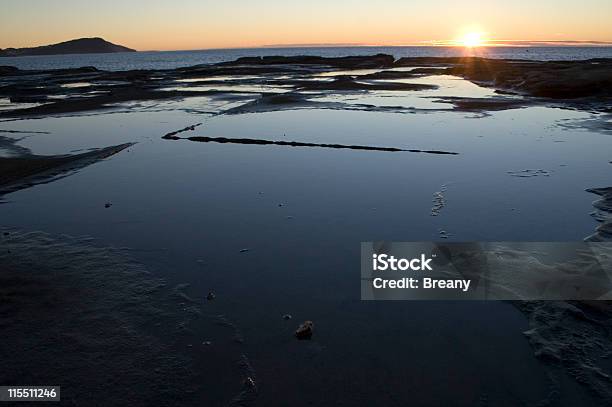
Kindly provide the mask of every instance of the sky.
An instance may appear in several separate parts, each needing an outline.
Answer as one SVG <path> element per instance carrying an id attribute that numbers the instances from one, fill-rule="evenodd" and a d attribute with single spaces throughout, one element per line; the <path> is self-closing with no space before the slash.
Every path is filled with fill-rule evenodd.
<path id="1" fill-rule="evenodd" d="M 177 50 L 307 44 L 413 45 L 455 40 L 470 32 L 478 32 L 486 39 L 500 40 L 612 42 L 612 0 L 503 0 L 475 1 L 446 0 L 428 1 L 390 0 L 236 0 L 230 1 L 180 0 L 0 0 L 0 48 L 38 46 L 83 37 L 102 37 L 109 41 L 139 50 Z"/>

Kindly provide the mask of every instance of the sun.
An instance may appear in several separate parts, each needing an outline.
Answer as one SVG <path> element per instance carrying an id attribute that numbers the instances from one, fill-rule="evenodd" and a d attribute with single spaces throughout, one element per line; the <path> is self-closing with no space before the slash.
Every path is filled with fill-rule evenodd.
<path id="1" fill-rule="evenodd" d="M 471 32 L 467 33 L 461 38 L 460 43 L 465 47 L 469 48 L 478 47 L 484 45 L 484 40 L 482 37 L 481 33 L 475 32 Z"/>

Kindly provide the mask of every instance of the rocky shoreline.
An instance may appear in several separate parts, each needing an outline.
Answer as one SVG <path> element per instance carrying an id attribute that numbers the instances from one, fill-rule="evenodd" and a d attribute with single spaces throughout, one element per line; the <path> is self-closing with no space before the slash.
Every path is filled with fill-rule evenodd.
<path id="1" fill-rule="evenodd" d="M 283 99 L 276 100 L 275 105 L 306 103 L 304 93 L 339 91 L 413 91 L 435 89 L 435 85 L 401 82 L 396 80 L 420 78 L 433 75 L 454 75 L 495 90 L 499 97 L 488 101 L 460 98 L 451 101 L 457 110 L 496 110 L 519 107 L 528 104 L 545 103 L 563 107 L 609 113 L 612 96 L 612 59 L 595 59 L 580 61 L 551 61 L 547 62 L 491 59 L 472 57 L 421 57 L 396 59 L 390 55 L 379 55 L 331 58 L 310 56 L 284 57 L 244 57 L 234 61 L 166 70 L 101 71 L 93 67 L 51 70 L 22 70 L 8 66 L 0 66 L 0 98 L 6 98 L 14 105 L 14 109 L 0 110 L 0 118 L 35 117 L 92 110 L 123 102 L 237 94 L 268 97 L 281 94 L 273 88 L 282 88 Z M 265 85 L 272 89 L 264 91 L 186 89 L 191 85 L 205 79 L 207 85 L 227 85 L 229 80 L 234 85 Z M 339 75 L 322 80 L 318 75 L 332 71 L 343 71 Z M 369 74 L 350 70 L 375 70 Z M 27 103 L 35 106 L 19 107 Z"/>

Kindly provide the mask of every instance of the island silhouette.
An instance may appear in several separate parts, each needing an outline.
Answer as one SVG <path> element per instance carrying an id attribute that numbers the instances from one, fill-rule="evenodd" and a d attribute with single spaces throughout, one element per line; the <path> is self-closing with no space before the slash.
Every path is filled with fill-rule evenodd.
<path id="1" fill-rule="evenodd" d="M 132 52 L 136 52 L 136 50 L 109 42 L 99 37 L 81 38 L 44 46 L 21 48 L 14 48 L 0 49 L 0 57 L 11 57 L 24 56 L 45 55 L 78 54 L 93 53 L 109 53 Z"/>

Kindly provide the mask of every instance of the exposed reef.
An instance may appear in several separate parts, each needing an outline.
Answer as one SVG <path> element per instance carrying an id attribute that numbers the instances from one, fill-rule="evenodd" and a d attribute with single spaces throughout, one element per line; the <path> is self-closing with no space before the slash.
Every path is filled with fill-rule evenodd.
<path id="1" fill-rule="evenodd" d="M 435 100 L 438 102 L 452 104 L 455 108 L 455 110 L 464 111 L 477 111 L 475 112 L 506 110 L 520 108 L 536 104 L 536 101 L 524 99 L 502 97 L 488 98 L 451 97 L 445 97 Z"/>
<path id="2" fill-rule="evenodd" d="M 231 61 L 218 64 L 224 66 L 247 65 L 321 65 L 338 68 L 351 69 L 384 68 L 394 66 L 395 59 L 392 55 L 382 54 L 377 54 L 372 56 L 323 57 L 319 56 L 275 56 L 253 57 L 244 57 Z"/>
<path id="3" fill-rule="evenodd" d="M 584 239 L 587 241 L 593 241 L 595 242 L 608 241 L 612 240 L 612 187 L 607 187 L 603 188 L 595 188 L 587 189 L 586 191 L 600 196 L 601 197 L 592 203 L 596 210 L 591 214 L 595 219 L 601 223 L 596 229 L 595 233 Z"/>
<path id="4" fill-rule="evenodd" d="M 512 91 L 531 96 L 558 99 L 571 99 L 587 97 L 612 97 L 612 59 L 594 59 L 582 61 L 549 61 L 545 62 L 535 61 L 491 59 L 474 57 L 452 57 L 448 58 L 400 58 L 393 66 L 408 66 L 445 64 L 452 65 L 443 71 L 446 74 L 459 76 L 484 86 L 488 86 L 507 91 Z"/>
<path id="5" fill-rule="evenodd" d="M 239 138 L 215 137 L 200 136 L 184 137 L 175 136 L 176 132 L 172 132 L 162 137 L 163 139 L 172 140 L 187 140 L 199 142 L 227 143 L 234 144 L 259 145 L 271 145 L 295 147 L 314 147 L 338 149 L 347 149 L 373 151 L 396 152 L 405 152 L 450 155 L 459 155 L 455 152 L 436 150 L 404 149 L 392 147 L 383 147 L 356 145 L 350 145 L 323 143 L 315 143 L 291 141 L 277 141 L 261 139 Z"/>
<path id="6" fill-rule="evenodd" d="M 181 129 L 171 132 L 168 133 L 161 138 L 165 139 L 175 139 L 179 138 L 175 135 L 188 131 L 193 131 L 203 123 L 196 123 L 198 124 L 191 125 Z"/>
<path id="7" fill-rule="evenodd" d="M 66 175 L 76 170 L 83 168 L 96 162 L 111 156 L 133 145 L 132 142 L 120 145 L 108 147 L 74 155 L 51 156 L 23 155 L 25 151 L 19 151 L 22 155 L 18 157 L 0 157 L 0 196 L 12 192 L 38 184 L 49 182 Z"/>
<path id="8" fill-rule="evenodd" d="M 341 91 L 345 90 L 366 91 L 411 91 L 435 89 L 438 87 L 434 85 L 412 83 L 384 82 L 379 81 L 375 82 L 360 82 L 355 80 L 353 76 L 345 75 L 341 75 L 330 81 L 306 81 L 296 82 L 292 83 L 300 90 L 337 90 Z"/>
<path id="9" fill-rule="evenodd" d="M 524 334 L 534 349 L 535 356 L 544 363 L 560 368 L 571 377 L 584 386 L 607 405 L 612 404 L 612 378 L 609 373 L 609 364 L 607 360 L 611 356 L 610 335 L 612 315 L 609 301 L 578 302 L 544 301 L 515 302 L 515 304 L 528 318 L 529 328 Z M 560 382 L 555 376 L 550 376 L 557 394 Z"/>
<path id="10" fill-rule="evenodd" d="M 0 117 L 35 117 L 100 109 L 123 102 L 194 97 L 206 95 L 239 95 L 249 94 L 257 98 L 292 93 L 297 96 L 275 101 L 279 108 L 287 104 L 304 106 L 309 104 L 302 96 L 314 93 L 392 91 L 425 91 L 437 88 L 434 84 L 391 81 L 399 79 L 419 78 L 436 75 L 453 75 L 496 90 L 501 96 L 497 98 L 443 98 L 439 101 L 453 104 L 456 110 L 471 111 L 482 111 L 518 108 L 536 103 L 548 103 L 556 106 L 603 112 L 609 111 L 612 97 L 612 59 L 548 62 L 489 59 L 472 57 L 458 58 L 402 58 L 396 61 L 392 55 L 380 55 L 332 58 L 312 56 L 285 57 L 281 56 L 239 58 L 234 61 L 165 70 L 102 71 L 92 67 L 52 70 L 21 70 L 8 66 L 0 66 L 0 98 L 9 99 L 14 108 L 0 110 Z M 339 74 L 331 77 L 320 75 L 335 72 Z M 364 73 L 360 69 L 376 70 Z"/>

